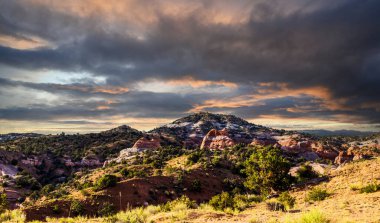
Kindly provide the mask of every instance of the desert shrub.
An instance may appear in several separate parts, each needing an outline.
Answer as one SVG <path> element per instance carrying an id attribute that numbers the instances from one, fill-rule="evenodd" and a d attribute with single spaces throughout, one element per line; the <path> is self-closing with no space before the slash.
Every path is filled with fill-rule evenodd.
<path id="1" fill-rule="evenodd" d="M 268 201 L 270 202 L 266 202 L 266 206 L 268 210 L 273 211 L 285 211 L 286 209 L 284 205 L 280 202 L 272 201 Z"/>
<path id="2" fill-rule="evenodd" d="M 355 184 L 351 184 L 350 187 L 351 190 L 355 191 L 360 190 L 362 186 L 361 185 L 363 184 L 356 183 Z"/>
<path id="3" fill-rule="evenodd" d="M 8 204 L 7 199 L 7 195 L 5 193 L 1 193 L 0 196 L 0 213 L 3 213 L 7 208 Z"/>
<path id="4" fill-rule="evenodd" d="M 38 200 L 40 197 L 40 196 L 39 192 L 35 191 L 33 191 L 29 196 L 30 199 L 34 201 Z"/>
<path id="5" fill-rule="evenodd" d="M 140 208 L 137 208 L 123 212 L 121 212 L 117 213 L 114 217 L 111 218 L 111 222 L 119 222 L 138 223 L 145 223 L 149 215 L 149 214 L 144 211 L 144 208 Z"/>
<path id="6" fill-rule="evenodd" d="M 221 157 L 219 156 L 214 156 L 212 160 L 211 161 L 211 165 L 214 167 L 221 167 Z"/>
<path id="7" fill-rule="evenodd" d="M 309 201 L 320 201 L 324 200 L 331 195 L 327 192 L 327 190 L 319 188 L 313 188 L 308 194 L 306 200 Z"/>
<path id="8" fill-rule="evenodd" d="M 127 178 L 140 177 L 146 177 L 147 175 L 147 173 L 143 170 L 137 170 L 133 169 L 123 168 L 120 172 L 120 174 Z"/>
<path id="9" fill-rule="evenodd" d="M 380 190 L 380 184 L 372 183 L 367 185 L 363 187 L 362 187 L 359 189 L 360 193 L 373 193 Z"/>
<path id="10" fill-rule="evenodd" d="M 272 147 L 265 147 L 263 148 L 258 148 L 245 162 L 245 171 L 247 178 L 245 184 L 246 187 L 262 193 L 264 194 L 269 193 L 270 189 L 278 190 L 282 190 L 288 188 L 291 182 L 290 176 L 288 173 L 290 169 L 291 165 L 287 159 L 283 157 L 280 149 Z"/>
<path id="11" fill-rule="evenodd" d="M 17 209 L 15 210 L 8 210 L 1 214 L 0 215 L 0 222 L 5 223 L 25 222 L 26 218 L 26 216 L 21 210 Z"/>
<path id="12" fill-rule="evenodd" d="M 98 214 L 101 216 L 110 216 L 116 213 L 116 209 L 114 205 L 114 204 L 108 202 L 104 202 L 106 203 L 103 203 L 101 207 L 99 207 Z"/>
<path id="13" fill-rule="evenodd" d="M 241 180 L 239 179 L 235 179 L 227 178 L 223 180 L 223 189 L 226 191 L 234 193 L 240 193 L 244 191 L 245 189 L 243 184 Z"/>
<path id="14" fill-rule="evenodd" d="M 128 168 L 124 168 L 120 170 L 120 173 L 121 175 L 126 177 L 129 176 L 130 170 L 129 172 Z"/>
<path id="15" fill-rule="evenodd" d="M 188 198 L 188 197 L 184 195 L 180 197 L 161 206 L 161 210 L 166 211 L 181 210 L 185 209 L 196 208 L 196 203 Z"/>
<path id="16" fill-rule="evenodd" d="M 290 195 L 289 192 L 283 192 L 283 194 L 282 192 L 278 198 L 278 201 L 284 206 L 286 210 L 292 209 L 294 207 L 295 203 L 295 198 Z"/>
<path id="17" fill-rule="evenodd" d="M 202 154 L 199 150 L 198 152 L 194 152 L 189 155 L 187 159 L 187 164 L 190 165 L 194 164 L 198 162 L 202 156 Z"/>
<path id="18" fill-rule="evenodd" d="M 318 173 L 315 172 L 311 166 L 307 164 L 302 164 L 298 170 L 297 170 L 296 174 L 296 178 L 298 182 L 302 182 L 306 180 L 311 179 L 318 177 Z"/>
<path id="19" fill-rule="evenodd" d="M 77 216 L 75 215 L 81 215 L 83 214 L 85 209 L 84 208 L 83 204 L 79 201 L 77 200 L 75 200 L 71 202 L 70 207 L 70 211 L 73 215 Z"/>
<path id="20" fill-rule="evenodd" d="M 242 211 L 244 210 L 251 204 L 255 197 L 251 197 L 246 195 L 237 194 L 233 196 L 233 209 L 238 211 Z"/>
<path id="21" fill-rule="evenodd" d="M 52 210 L 54 214 L 58 214 L 61 213 L 61 212 L 60 208 L 58 204 L 54 204 L 56 205 L 53 205 Z"/>
<path id="22" fill-rule="evenodd" d="M 89 188 L 94 186 L 92 182 L 88 181 L 89 182 L 85 182 L 78 187 L 77 189 L 84 189 Z"/>
<path id="23" fill-rule="evenodd" d="M 199 180 L 195 179 L 196 180 L 193 180 L 189 189 L 191 190 L 189 191 L 197 192 L 201 192 L 202 188 L 201 183 Z"/>
<path id="24" fill-rule="evenodd" d="M 47 195 L 55 189 L 53 185 L 52 184 L 48 184 L 46 185 L 42 188 L 40 192 L 42 193 L 40 194 Z"/>
<path id="25" fill-rule="evenodd" d="M 95 189 L 97 190 L 101 190 L 106 188 L 116 186 L 118 178 L 114 175 L 113 175 L 108 174 L 103 176 L 99 179 L 98 179 L 95 185 Z"/>
<path id="26" fill-rule="evenodd" d="M 25 188 L 29 188 L 33 190 L 39 190 L 41 187 L 40 183 L 33 177 L 31 175 L 27 174 L 23 175 L 21 175 L 16 178 L 15 182 L 18 187 Z"/>
<path id="27" fill-rule="evenodd" d="M 257 196 L 244 195 L 238 194 L 233 195 L 227 192 L 222 193 L 211 198 L 211 199 L 208 204 L 214 208 L 215 210 L 219 210 L 223 211 L 230 210 L 241 211 L 247 208 L 252 202 L 257 202 L 262 200 L 257 197 Z"/>
<path id="28" fill-rule="evenodd" d="M 305 213 L 301 216 L 299 218 L 293 219 L 287 219 L 286 218 L 285 223 L 329 223 L 330 221 L 324 214 L 324 213 L 319 210 L 315 209 Z"/>
<path id="29" fill-rule="evenodd" d="M 210 205 L 216 210 L 220 210 L 222 211 L 226 209 L 227 208 L 232 208 L 234 207 L 233 198 L 228 192 L 222 192 L 222 193 L 211 198 L 211 199 L 209 202 Z"/>

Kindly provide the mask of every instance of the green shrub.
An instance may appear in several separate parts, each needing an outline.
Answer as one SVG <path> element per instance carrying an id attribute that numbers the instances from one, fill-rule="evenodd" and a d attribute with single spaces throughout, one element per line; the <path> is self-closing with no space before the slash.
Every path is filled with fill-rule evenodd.
<path id="1" fill-rule="evenodd" d="M 237 194 L 233 195 L 227 192 L 224 192 L 211 198 L 210 202 L 209 200 L 209 205 L 211 205 L 215 210 L 219 210 L 224 211 L 229 210 L 242 211 L 248 207 L 252 202 L 257 202 L 262 200 L 257 197 L 258 196 L 253 196 Z"/>
<path id="2" fill-rule="evenodd" d="M 84 208 L 83 204 L 79 201 L 77 200 L 75 200 L 71 202 L 70 207 L 70 211 L 74 216 L 78 215 L 82 215 L 83 214 L 85 209 Z"/>
<path id="3" fill-rule="evenodd" d="M 306 200 L 309 201 L 320 201 L 324 200 L 331 195 L 327 192 L 327 190 L 319 188 L 315 188 L 313 189 L 309 192 Z"/>
<path id="4" fill-rule="evenodd" d="M 286 210 L 289 210 L 293 208 L 295 204 L 295 198 L 290 195 L 289 192 L 285 192 L 281 193 L 278 199 L 279 202 L 284 206 Z"/>
<path id="5" fill-rule="evenodd" d="M 210 205 L 216 210 L 220 210 L 222 211 L 226 209 L 227 208 L 233 208 L 234 206 L 233 197 L 227 192 L 222 192 L 222 193 L 211 198 L 211 199 L 209 202 Z"/>
<path id="6" fill-rule="evenodd" d="M 211 161 L 211 165 L 214 167 L 221 167 L 221 157 L 217 156 L 214 156 L 212 160 Z"/>
<path id="7" fill-rule="evenodd" d="M 33 191 L 29 196 L 30 199 L 34 201 L 38 200 L 40 197 L 40 196 L 39 192 L 35 191 Z"/>
<path id="8" fill-rule="evenodd" d="M 15 182 L 18 187 L 25 188 L 29 188 L 33 190 L 39 190 L 41 187 L 40 183 L 33 177 L 29 174 L 24 174 L 26 175 L 21 175 L 16 178 Z"/>
<path id="9" fill-rule="evenodd" d="M 197 151 L 192 153 L 188 156 L 187 160 L 187 164 L 190 165 L 197 163 L 201 158 L 202 156 L 202 151 Z"/>
<path id="10" fill-rule="evenodd" d="M 196 203 L 188 198 L 188 197 L 184 195 L 180 197 L 161 206 L 161 210 L 166 211 L 171 211 L 175 210 L 182 209 L 196 208 Z"/>
<path id="11" fill-rule="evenodd" d="M 98 213 L 101 216 L 110 216 L 116 213 L 116 209 L 114 205 L 114 204 L 107 202 L 106 202 L 99 208 Z"/>
<path id="12" fill-rule="evenodd" d="M 21 222 L 25 222 L 26 218 L 26 216 L 21 210 L 17 209 L 15 210 L 8 210 L 1 214 L 0 215 L 0 222 L 9 223 Z"/>
<path id="13" fill-rule="evenodd" d="M 95 189 L 97 190 L 101 190 L 106 188 L 116 186 L 118 180 L 116 176 L 108 174 L 103 176 L 99 179 L 98 180 L 95 185 Z"/>
<path id="14" fill-rule="evenodd" d="M 350 187 L 351 190 L 356 191 L 360 190 L 362 187 L 361 185 L 363 184 L 355 183 L 355 184 L 351 184 Z"/>
<path id="15" fill-rule="evenodd" d="M 5 193 L 1 193 L 0 196 L 0 213 L 3 213 L 7 208 L 8 204 L 7 199 L 7 195 Z"/>
<path id="16" fill-rule="evenodd" d="M 314 209 L 306 213 L 304 213 L 301 217 L 294 219 L 287 219 L 286 218 L 285 223 L 328 223 L 331 221 L 326 217 L 325 217 L 324 213 L 316 209 Z"/>
<path id="17" fill-rule="evenodd" d="M 120 174 L 127 178 L 140 177 L 146 177 L 147 175 L 147 173 L 143 170 L 137 170 L 125 168 L 123 168 L 120 172 Z"/>
<path id="18" fill-rule="evenodd" d="M 58 204 L 54 204 L 56 205 L 53 205 L 52 210 L 54 214 L 58 214 L 61 213 L 61 212 L 60 208 Z"/>
<path id="19" fill-rule="evenodd" d="M 234 193 L 239 193 L 243 192 L 245 188 L 244 187 L 243 183 L 240 179 L 232 178 L 227 178 L 223 180 L 223 189 L 226 191 Z"/>
<path id="20" fill-rule="evenodd" d="M 360 193 L 373 193 L 380 190 L 380 184 L 372 183 L 370 184 L 369 184 L 361 188 L 360 188 L 359 192 L 360 190 Z"/>
<path id="21" fill-rule="evenodd" d="M 145 212 L 144 208 L 140 208 L 142 207 L 138 208 L 137 208 L 123 212 L 121 212 L 117 213 L 114 217 L 111 217 L 111 222 L 119 222 L 138 223 L 144 223 L 146 222 L 149 215 L 149 214 Z"/>
<path id="22" fill-rule="evenodd" d="M 52 184 L 48 184 L 46 185 L 42 188 L 40 192 L 42 193 L 40 194 L 47 195 L 55 189 L 53 185 Z"/>
<path id="23" fill-rule="evenodd" d="M 201 186 L 201 182 L 199 180 L 195 179 L 196 180 L 192 181 L 190 188 L 190 191 L 197 192 L 201 192 L 202 188 Z"/>
<path id="24" fill-rule="evenodd" d="M 272 201 L 268 201 L 270 202 L 266 202 L 266 206 L 268 210 L 273 211 L 285 211 L 286 209 L 284 205 L 280 202 Z"/>
<path id="25" fill-rule="evenodd" d="M 124 168 L 120 170 L 120 174 L 125 177 L 128 177 L 130 172 L 129 172 L 128 168 Z"/>
<path id="26" fill-rule="evenodd" d="M 250 197 L 246 195 L 236 194 L 233 197 L 233 209 L 238 211 L 242 211 L 246 209 L 252 202 L 254 197 Z"/>
<path id="27" fill-rule="evenodd" d="M 298 170 L 297 170 L 296 174 L 296 178 L 298 182 L 302 182 L 306 180 L 311 179 L 318 177 L 318 173 L 315 172 L 311 166 L 307 164 L 302 164 Z"/>
<path id="28" fill-rule="evenodd" d="M 263 148 L 258 148 L 245 162 L 245 171 L 247 178 L 245 184 L 247 188 L 255 190 L 264 194 L 268 194 L 271 189 L 277 190 L 281 190 L 285 189 L 289 187 L 291 182 L 291 178 L 288 173 L 290 169 L 291 165 L 289 161 L 283 156 L 281 151 L 279 148 L 269 147 L 265 147 Z"/>

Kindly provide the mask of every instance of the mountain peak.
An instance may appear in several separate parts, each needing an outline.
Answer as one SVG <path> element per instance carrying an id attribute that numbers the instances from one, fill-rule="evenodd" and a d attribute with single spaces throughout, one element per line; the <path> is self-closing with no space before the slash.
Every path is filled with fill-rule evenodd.
<path id="1" fill-rule="evenodd" d="M 243 119 L 233 115 L 227 114 L 218 114 L 207 112 L 197 112 L 199 113 L 194 113 L 185 117 L 178 119 L 171 123 L 172 124 L 188 123 L 189 122 L 193 123 L 204 122 L 210 122 L 219 123 L 223 124 L 230 123 L 241 125 L 245 125 L 250 124 L 250 123 Z"/>

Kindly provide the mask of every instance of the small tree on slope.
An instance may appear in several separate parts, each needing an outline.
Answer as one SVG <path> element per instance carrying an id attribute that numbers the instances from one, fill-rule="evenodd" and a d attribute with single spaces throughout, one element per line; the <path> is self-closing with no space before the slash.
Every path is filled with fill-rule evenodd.
<path id="1" fill-rule="evenodd" d="M 288 174 L 291 166 L 290 162 L 286 158 L 282 156 L 282 153 L 280 149 L 272 147 L 265 147 L 263 148 L 258 148 L 245 162 L 245 173 L 247 174 L 247 178 L 245 184 L 247 188 L 254 190 L 263 194 L 268 194 L 272 190 L 283 190 L 288 188 L 291 182 L 291 178 L 289 174 Z"/>

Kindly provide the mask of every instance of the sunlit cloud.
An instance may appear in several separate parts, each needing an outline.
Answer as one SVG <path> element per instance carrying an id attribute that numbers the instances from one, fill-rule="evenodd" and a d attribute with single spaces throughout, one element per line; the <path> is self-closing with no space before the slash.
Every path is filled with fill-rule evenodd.
<path id="1" fill-rule="evenodd" d="M 2 36 L 0 32 L 0 45 L 2 46 L 23 50 L 29 50 L 42 47 L 53 47 L 53 45 L 47 41 L 42 39 L 38 37 L 23 37 L 25 36 L 18 37 L 3 35 Z"/>

